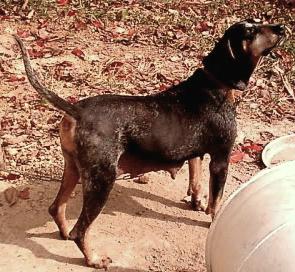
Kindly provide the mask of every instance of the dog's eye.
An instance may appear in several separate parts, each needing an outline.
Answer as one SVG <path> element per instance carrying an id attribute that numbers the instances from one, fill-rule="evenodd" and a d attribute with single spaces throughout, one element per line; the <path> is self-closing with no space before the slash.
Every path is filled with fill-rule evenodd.
<path id="1" fill-rule="evenodd" d="M 252 40 L 255 36 L 257 33 L 257 29 L 254 27 L 249 27 L 247 28 L 246 29 L 245 38 L 248 39 Z"/>

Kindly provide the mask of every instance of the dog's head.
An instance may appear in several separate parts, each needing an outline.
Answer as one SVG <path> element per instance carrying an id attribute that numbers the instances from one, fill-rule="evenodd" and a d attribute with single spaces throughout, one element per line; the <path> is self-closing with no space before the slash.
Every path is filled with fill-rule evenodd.
<path id="1" fill-rule="evenodd" d="M 226 30 L 225 34 L 215 46 L 212 52 L 208 56 L 204 58 L 203 62 L 205 69 L 211 73 L 224 84 L 240 90 L 244 90 L 253 71 L 260 58 L 266 55 L 277 45 L 284 35 L 284 29 L 283 25 L 277 24 L 262 24 L 247 20 L 235 24 Z"/>

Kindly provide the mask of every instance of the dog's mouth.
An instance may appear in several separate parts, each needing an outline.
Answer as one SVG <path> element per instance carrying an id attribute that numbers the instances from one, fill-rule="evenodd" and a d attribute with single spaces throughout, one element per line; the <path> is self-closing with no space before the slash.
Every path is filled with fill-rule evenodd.
<path id="1" fill-rule="evenodd" d="M 262 56 L 266 56 L 276 47 L 282 45 L 285 39 L 285 36 L 284 35 L 280 35 L 279 37 L 278 35 L 278 39 L 276 43 L 271 47 L 266 49 L 262 52 Z"/>
<path id="2" fill-rule="evenodd" d="M 276 47 L 276 45 L 273 46 L 273 47 L 265 49 L 262 53 L 262 56 L 267 56 L 272 50 L 272 49 Z"/>

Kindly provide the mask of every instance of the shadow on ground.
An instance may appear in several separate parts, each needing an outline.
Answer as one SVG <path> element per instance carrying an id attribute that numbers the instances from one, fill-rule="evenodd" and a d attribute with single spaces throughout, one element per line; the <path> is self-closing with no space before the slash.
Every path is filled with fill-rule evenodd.
<path id="1" fill-rule="evenodd" d="M 47 211 L 48 207 L 53 200 L 59 187 L 59 183 L 52 183 L 45 186 L 35 185 L 31 185 L 31 199 L 26 201 L 21 200 L 12 207 L 8 207 L 4 200 L 3 191 L 0 195 L 0 200 L 3 204 L 2 208 L 4 212 L 3 219 L 3 223 L 0 227 L 0 244 L 6 244 L 15 245 L 19 247 L 24 248 L 30 251 L 38 258 L 54 260 L 61 263 L 68 263 L 80 266 L 84 266 L 84 260 L 81 254 L 81 258 L 74 258 L 58 255 L 48 251 L 40 244 L 31 239 L 35 237 L 53 239 L 60 239 L 58 231 L 54 231 L 50 233 L 30 233 L 30 230 L 41 227 L 52 221 Z M 172 201 L 164 197 L 147 192 L 139 189 L 126 187 L 120 184 L 115 184 L 112 194 L 103 212 L 105 214 L 115 215 L 117 213 L 124 213 L 135 217 L 137 212 L 146 209 L 143 205 L 138 202 L 135 198 L 149 199 L 151 201 L 159 202 L 164 205 L 170 207 L 174 207 L 180 209 L 187 209 L 186 204 Z M 207 228 L 209 227 L 209 223 L 205 221 L 199 221 L 184 217 L 175 216 L 158 212 L 150 209 L 140 216 L 163 221 L 169 221 Z M 80 198 L 76 198 L 71 200 L 67 213 L 68 219 L 75 219 L 79 216 L 79 212 L 82 204 Z M 143 272 L 146 270 L 130 269 L 117 267 L 113 267 L 108 271 L 126 271 Z M 65 241 L 65 243 L 71 243 L 71 241 Z M 119 192 L 121 193 L 118 195 L 114 193 Z"/>

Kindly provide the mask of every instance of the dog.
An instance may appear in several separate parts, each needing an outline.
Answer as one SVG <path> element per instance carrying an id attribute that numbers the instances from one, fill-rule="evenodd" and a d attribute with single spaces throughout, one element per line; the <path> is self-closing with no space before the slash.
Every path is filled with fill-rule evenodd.
<path id="1" fill-rule="evenodd" d="M 199 193 L 202 187 L 200 176 L 200 169 L 203 156 L 208 153 L 211 158 L 209 167 L 210 175 L 208 205 L 205 212 L 213 218 L 221 198 L 226 180 L 230 155 L 237 133 L 235 117 L 235 106 L 229 97 L 232 89 L 245 90 L 250 77 L 261 58 L 269 53 L 281 40 L 284 34 L 284 27 L 279 24 L 261 24 L 250 21 L 243 21 L 233 25 L 227 30 L 211 52 L 203 60 L 203 68 L 199 68 L 186 80 L 158 94 L 145 96 L 101 95 L 84 99 L 75 104 L 71 104 L 43 86 L 30 65 L 28 54 L 21 40 L 16 35 L 15 38 L 21 50 L 27 76 L 34 89 L 57 108 L 65 112 L 60 125 L 60 140 L 65 163 L 63 178 L 57 197 L 49 208 L 49 212 L 57 224 L 62 238 L 74 240 L 84 256 L 88 266 L 106 269 L 110 262 L 110 258 L 101 259 L 91 252 L 87 238 L 89 228 L 104 206 L 117 176 L 127 172 L 134 177 L 153 170 L 166 170 L 174 177 L 185 161 L 189 160 L 191 169 L 189 192 L 196 207 L 200 205 Z M 80 178 L 83 188 L 83 205 L 81 213 L 73 229 L 69 231 L 65 215 L 67 201 Z"/>

